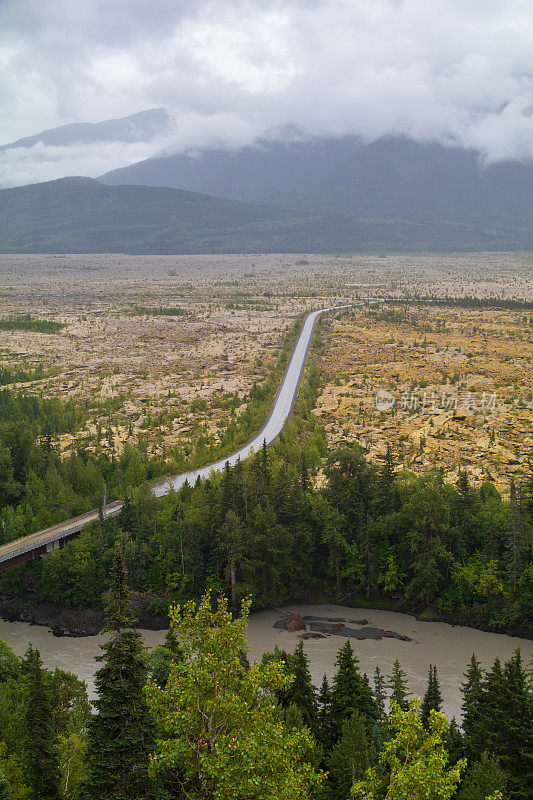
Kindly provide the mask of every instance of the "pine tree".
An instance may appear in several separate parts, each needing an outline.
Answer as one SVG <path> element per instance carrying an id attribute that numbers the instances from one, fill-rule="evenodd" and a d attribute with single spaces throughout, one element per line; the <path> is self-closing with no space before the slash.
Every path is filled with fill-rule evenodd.
<path id="1" fill-rule="evenodd" d="M 407 689 L 407 676 L 405 672 L 401 667 L 399 660 L 395 659 L 392 672 L 387 680 L 387 684 L 391 691 L 389 697 L 390 702 L 395 701 L 403 711 L 407 710 L 408 706 L 407 698 L 410 693 Z"/>
<path id="2" fill-rule="evenodd" d="M 154 724 L 146 703 L 143 690 L 146 679 L 146 669 L 141 635 L 137 631 L 129 629 L 133 622 L 128 613 L 128 601 L 129 593 L 126 582 L 126 571 L 121 550 L 116 548 L 107 612 L 107 630 L 112 632 L 112 639 L 102 646 L 103 655 L 98 658 L 103 664 L 94 677 L 98 698 L 95 702 L 97 712 L 90 722 L 88 733 L 87 765 L 88 775 L 81 787 L 80 796 L 83 800 L 145 800 L 152 796 L 151 780 L 148 776 L 149 754 L 154 745 Z"/>
<path id="3" fill-rule="evenodd" d="M 483 678 L 483 671 L 474 653 L 464 674 L 465 682 L 461 685 L 463 697 L 462 712 L 463 717 L 462 726 L 464 737 L 464 745 L 465 753 L 469 759 L 479 756 L 480 723 L 481 707 L 484 699 Z"/>
<path id="4" fill-rule="evenodd" d="M 316 691 L 311 679 L 309 668 L 309 660 L 305 654 L 302 641 L 300 641 L 293 654 L 289 656 L 287 666 L 289 671 L 293 676 L 293 680 L 288 689 L 284 692 L 283 705 L 287 706 L 293 704 L 300 710 L 304 724 L 308 726 L 312 733 L 316 735 L 318 728 L 318 712 Z"/>
<path id="5" fill-rule="evenodd" d="M 442 697 L 437 675 L 437 667 L 430 664 L 429 668 L 427 689 L 422 703 L 421 710 L 422 721 L 424 725 L 427 725 L 430 715 L 430 710 L 440 711 L 442 704 Z"/>
<path id="6" fill-rule="evenodd" d="M 378 665 L 376 666 L 374 674 L 374 692 L 378 713 L 378 723 L 384 723 L 386 716 L 385 704 L 386 702 L 386 688 L 385 680 Z"/>
<path id="7" fill-rule="evenodd" d="M 26 739 L 25 744 L 26 768 L 26 780 L 30 788 L 30 797 L 34 800 L 58 800 L 61 796 L 59 758 L 56 734 L 54 728 L 54 714 L 52 706 L 51 692 L 38 650 L 34 650 L 30 645 L 25 658 L 27 672 L 28 696 L 25 718 Z"/>
<path id="8" fill-rule="evenodd" d="M 360 675 L 358 667 L 358 660 L 354 654 L 349 639 L 339 651 L 336 662 L 337 672 L 333 679 L 331 707 L 331 723 L 334 742 L 339 737 L 343 722 L 350 717 L 356 710 L 362 715 L 369 729 L 377 717 L 378 711 L 367 680 L 365 681 Z"/>
<path id="9" fill-rule="evenodd" d="M 326 790 L 328 800 L 345 800 L 349 796 L 351 787 L 354 781 L 362 779 L 370 763 L 369 748 L 365 722 L 362 716 L 358 712 L 354 712 L 351 717 L 343 722 L 339 739 L 331 751 L 327 764 L 328 778 L 328 784 Z"/>

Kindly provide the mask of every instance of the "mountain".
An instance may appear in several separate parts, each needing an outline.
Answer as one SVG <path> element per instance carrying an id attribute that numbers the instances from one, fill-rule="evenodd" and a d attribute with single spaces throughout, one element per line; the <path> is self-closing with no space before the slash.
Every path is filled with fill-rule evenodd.
<path id="1" fill-rule="evenodd" d="M 0 253 L 60 252 L 65 253 L 115 252 L 146 254 L 267 252 L 366 252 L 533 249 L 533 233 L 531 227 L 517 228 L 441 222 L 417 222 L 401 220 L 362 219 L 346 213 L 306 211 L 270 205 L 265 206 L 164 187 L 134 186 L 106 186 L 87 177 L 63 179 L 0 191 Z"/>
<path id="2" fill-rule="evenodd" d="M 164 108 L 156 108 L 143 111 L 123 118 L 107 120 L 97 123 L 74 123 L 47 130 L 35 135 L 23 138 L 11 143 L 0 146 L 0 151 L 15 148 L 31 148 L 40 142 L 48 146 L 67 146 L 109 142 L 150 142 L 156 137 L 169 131 L 172 123 L 171 117 Z"/>
<path id="3" fill-rule="evenodd" d="M 254 202 L 272 202 L 320 212 L 340 211 L 362 218 L 415 221 L 420 223 L 441 222 L 530 226 L 533 220 L 533 165 L 516 162 L 501 163 L 483 166 L 474 151 L 431 143 L 422 144 L 402 138 L 385 138 L 368 145 L 353 137 L 334 139 L 327 138 L 289 143 L 263 141 L 235 152 L 220 150 L 205 151 L 194 155 L 177 155 L 150 159 L 105 174 L 98 179 L 109 185 L 143 184 L 174 187 Z"/>

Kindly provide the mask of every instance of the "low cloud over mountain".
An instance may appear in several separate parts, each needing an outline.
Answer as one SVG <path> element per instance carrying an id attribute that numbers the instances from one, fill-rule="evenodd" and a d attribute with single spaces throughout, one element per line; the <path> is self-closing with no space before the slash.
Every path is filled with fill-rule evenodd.
<path id="1" fill-rule="evenodd" d="M 173 131 L 173 120 L 165 109 L 160 108 L 145 111 L 119 119 L 113 119 L 98 123 L 79 123 L 62 126 L 0 146 L 0 188 L 27 184 L 80 173 L 92 176 L 106 170 L 130 164 L 148 157 L 168 144 Z"/>
<path id="2" fill-rule="evenodd" d="M 175 131 L 152 147 L 87 147 L 87 151 L 39 151 L 16 158 L 12 150 L 2 170 L 3 181 L 12 184 L 71 172 L 95 174 L 159 152 L 182 153 L 192 149 L 237 148 L 294 124 L 309 137 L 357 137 L 367 144 L 387 136 L 402 136 L 420 143 L 433 142 L 475 150 L 485 162 L 533 159 L 533 5 L 530 0 L 378 0 L 264 0 L 259 4 L 244 0 L 161 0 L 121 2 L 117 0 L 6 0 L 0 4 L 0 107 L 9 111 L 0 118 L 0 141 L 9 142 L 38 130 L 77 121 L 117 118 L 140 108 L 164 106 L 176 121 Z"/>

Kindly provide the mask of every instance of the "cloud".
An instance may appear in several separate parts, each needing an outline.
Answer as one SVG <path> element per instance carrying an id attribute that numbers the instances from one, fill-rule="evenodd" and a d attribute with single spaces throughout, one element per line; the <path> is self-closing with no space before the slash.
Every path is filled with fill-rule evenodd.
<path id="1" fill-rule="evenodd" d="M 94 121 L 126 115 L 144 108 L 164 105 L 176 118 L 175 136 L 158 145 L 167 152 L 214 145 L 234 147 L 292 124 L 309 135 L 357 135 L 368 141 L 390 134 L 475 148 L 485 160 L 533 159 L 533 5 L 530 0 L 282 0 L 194 0 L 76 0 L 4 0 L 0 7 L 0 107 L 10 110 L 0 121 L 0 140 L 5 142 L 57 125 L 78 121 Z M 117 147 L 115 164 L 112 149 L 93 148 L 79 165 L 106 163 L 106 169 L 122 165 L 129 151 Z M 59 165 L 58 153 L 41 153 L 46 163 Z M 75 165 L 75 152 L 65 153 L 65 170 Z"/>

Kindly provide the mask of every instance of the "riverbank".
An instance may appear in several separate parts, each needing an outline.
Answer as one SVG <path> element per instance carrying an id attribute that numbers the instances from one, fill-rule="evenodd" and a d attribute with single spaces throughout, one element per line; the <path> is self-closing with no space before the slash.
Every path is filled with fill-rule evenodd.
<path id="1" fill-rule="evenodd" d="M 55 637 L 76 637 L 95 636 L 101 632 L 105 623 L 103 610 L 90 608 L 85 609 L 44 602 L 35 602 L 34 594 L 28 594 L 12 597 L 0 594 L 0 618 L 8 622 L 22 622 L 49 628 Z M 490 625 L 477 608 L 460 613 L 441 612 L 432 608 L 409 603 L 402 597 L 392 599 L 369 600 L 364 597 L 355 595 L 350 598 L 308 597 L 292 601 L 296 603 L 304 603 L 325 604 L 345 602 L 347 608 L 379 611 L 404 614 L 414 617 L 417 621 L 441 623 L 470 628 L 488 633 L 499 634 L 533 640 L 533 625 L 531 621 L 523 626 L 502 626 L 497 628 Z M 150 613 L 149 602 L 141 595 L 134 595 L 132 597 L 132 610 L 138 621 L 138 628 L 153 631 L 165 630 L 168 626 L 168 615 Z"/>
<path id="2" fill-rule="evenodd" d="M 449 719 L 460 716 L 462 702 L 460 688 L 467 663 L 474 651 L 485 668 L 489 668 L 497 656 L 503 661 L 508 660 L 516 647 L 520 645 L 525 663 L 533 656 L 533 644 L 526 640 L 439 623 L 418 621 L 412 616 L 388 611 L 353 608 L 326 603 L 313 605 L 294 603 L 280 609 L 256 612 L 250 615 L 247 637 L 250 661 L 260 660 L 264 651 L 272 651 L 276 647 L 291 653 L 301 640 L 301 631 L 288 631 L 275 627 L 275 622 L 287 612 L 305 617 L 367 621 L 367 626 L 379 630 L 397 632 L 398 637 L 365 638 L 350 638 L 362 672 L 372 678 L 376 665 L 386 675 L 390 674 L 396 657 L 406 672 L 410 691 L 415 696 L 423 695 L 426 687 L 429 663 L 437 665 L 445 711 Z M 23 655 L 30 641 L 39 649 L 45 666 L 52 670 L 58 667 L 73 672 L 86 681 L 91 699 L 95 697 L 94 674 L 99 665 L 96 659 L 101 653 L 100 646 L 109 639 L 109 634 L 102 633 L 81 637 L 56 637 L 47 627 L 18 622 L 0 621 L 0 637 L 19 655 Z M 304 648 L 309 659 L 313 682 L 319 686 L 325 673 L 330 680 L 335 673 L 337 653 L 347 639 L 336 634 L 304 640 Z M 150 649 L 164 642 L 164 630 L 141 630 L 145 646 Z"/>
<path id="3" fill-rule="evenodd" d="M 105 622 L 105 616 L 102 610 L 89 608 L 85 609 L 69 607 L 63 605 L 44 602 L 40 603 L 32 602 L 31 597 L 23 597 L 11 598 L 4 596 L 0 596 L 0 619 L 9 622 L 21 622 L 37 626 L 47 627 L 55 637 L 80 637 L 95 636 L 102 632 Z M 139 627 L 145 630 L 156 631 L 166 630 L 168 626 L 168 617 L 164 615 L 157 615 L 151 614 L 133 599 L 132 610 L 136 615 Z"/>

